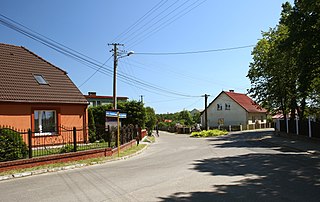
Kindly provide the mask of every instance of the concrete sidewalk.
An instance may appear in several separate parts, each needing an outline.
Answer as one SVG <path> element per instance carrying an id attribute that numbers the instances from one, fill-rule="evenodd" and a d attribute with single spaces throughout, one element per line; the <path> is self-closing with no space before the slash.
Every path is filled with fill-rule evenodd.
<path id="1" fill-rule="evenodd" d="M 274 133 L 273 135 L 268 135 L 261 137 L 261 141 L 272 144 L 278 146 L 285 147 L 299 151 L 306 152 L 310 154 L 313 154 L 320 155 L 320 139 L 311 139 L 307 137 L 299 135 L 295 135 L 283 133 L 275 132 Z"/>

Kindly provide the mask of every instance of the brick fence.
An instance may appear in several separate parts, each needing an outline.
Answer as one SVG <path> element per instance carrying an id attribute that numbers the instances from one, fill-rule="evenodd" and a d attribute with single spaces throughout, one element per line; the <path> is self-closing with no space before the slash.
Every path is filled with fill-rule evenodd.
<path id="1" fill-rule="evenodd" d="M 17 160 L 14 161 L 0 162 L 0 172 L 6 171 L 14 169 L 20 169 L 27 168 L 44 165 L 49 164 L 64 162 L 67 162 L 81 160 L 91 158 L 104 157 L 111 156 L 115 153 L 117 153 L 117 148 L 112 149 L 110 148 L 105 148 L 103 149 L 98 149 L 83 151 L 61 154 L 46 156 L 27 159 Z M 131 140 L 131 141 L 120 146 L 120 149 L 123 150 L 129 148 L 136 144 L 136 140 Z"/>

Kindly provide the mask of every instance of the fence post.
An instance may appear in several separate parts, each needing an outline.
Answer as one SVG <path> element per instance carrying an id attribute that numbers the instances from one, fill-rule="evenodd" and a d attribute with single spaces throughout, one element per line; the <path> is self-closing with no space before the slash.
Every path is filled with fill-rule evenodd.
<path id="1" fill-rule="evenodd" d="M 76 136 L 77 138 L 76 131 L 76 127 L 73 127 L 73 137 L 74 151 L 75 153 L 77 150 L 77 141 Z"/>
<path id="2" fill-rule="evenodd" d="M 229 125 L 229 130 L 231 133 L 231 125 Z"/>
<path id="3" fill-rule="evenodd" d="M 296 121 L 296 134 L 299 135 L 299 120 L 297 116 Z"/>
<path id="4" fill-rule="evenodd" d="M 309 115 L 308 120 L 308 124 L 309 134 L 309 138 L 313 137 L 312 136 L 311 125 L 311 120 Z"/>
<path id="5" fill-rule="evenodd" d="M 32 152 L 32 134 L 31 129 L 28 129 L 28 144 L 29 154 L 29 158 L 32 158 L 33 157 Z"/>
<path id="6" fill-rule="evenodd" d="M 289 120 L 290 119 L 286 118 L 286 122 L 287 134 L 289 134 Z M 287 116 L 287 115 L 286 114 L 286 116 Z"/>
<path id="7" fill-rule="evenodd" d="M 242 131 L 242 124 L 240 124 L 240 131 Z"/>
<path id="8" fill-rule="evenodd" d="M 108 130 L 107 134 L 108 142 L 108 146 L 110 149 L 111 145 L 111 130 L 110 125 L 107 125 L 107 132 Z"/>

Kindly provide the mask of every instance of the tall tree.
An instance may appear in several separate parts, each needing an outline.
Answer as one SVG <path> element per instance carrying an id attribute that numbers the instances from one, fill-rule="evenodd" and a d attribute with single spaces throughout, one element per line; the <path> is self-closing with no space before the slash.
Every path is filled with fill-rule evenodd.
<path id="1" fill-rule="evenodd" d="M 315 91 L 317 80 L 320 76 L 320 5 L 320 0 L 295 0 L 295 6 L 289 9 L 289 14 L 284 18 L 282 18 L 280 22 L 284 24 L 288 27 L 289 31 L 288 37 L 284 45 L 286 51 L 291 51 L 296 59 L 298 68 L 297 67 L 298 76 L 297 80 L 299 101 L 300 105 L 297 109 L 300 117 L 305 118 L 305 108 L 310 106 L 315 101 L 312 96 Z"/>
<path id="2" fill-rule="evenodd" d="M 293 8 L 288 2 L 282 5 L 281 17 L 279 23 L 275 28 L 263 33 L 263 38 L 259 40 L 252 53 L 253 57 L 253 61 L 250 65 L 248 76 L 252 85 L 250 91 L 251 95 L 263 104 L 263 106 L 271 110 L 280 108 L 284 114 L 291 112 L 291 118 L 295 117 L 297 111 L 300 118 L 305 118 L 305 109 L 314 106 L 319 106 L 317 93 L 319 93 L 320 61 L 320 0 L 296 0 Z"/>

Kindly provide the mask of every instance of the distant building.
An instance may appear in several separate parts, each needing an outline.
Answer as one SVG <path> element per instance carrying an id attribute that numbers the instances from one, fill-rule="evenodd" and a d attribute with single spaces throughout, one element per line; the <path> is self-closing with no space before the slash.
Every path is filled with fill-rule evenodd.
<path id="1" fill-rule="evenodd" d="M 230 92 L 223 91 L 210 103 L 207 109 L 208 117 L 208 126 L 210 127 L 227 126 L 231 125 L 233 126 L 238 125 L 242 125 L 243 129 L 255 128 L 259 128 L 263 123 L 265 126 L 266 122 L 267 110 L 263 108 L 252 100 L 252 99 L 245 94 L 237 93 L 232 90 L 228 91 Z M 201 122 L 204 127 L 205 114 L 204 110 L 201 114 Z"/>
<path id="2" fill-rule="evenodd" d="M 88 95 L 85 95 L 85 97 L 89 103 L 90 106 L 97 106 L 101 105 L 112 104 L 113 102 L 113 96 L 106 96 L 96 95 L 96 92 L 88 92 Z M 117 102 L 126 102 L 128 99 L 128 97 L 117 97 Z"/>
<path id="3" fill-rule="evenodd" d="M 191 116 L 193 116 L 197 113 L 199 113 L 203 110 L 196 109 L 196 108 L 190 111 Z"/>

